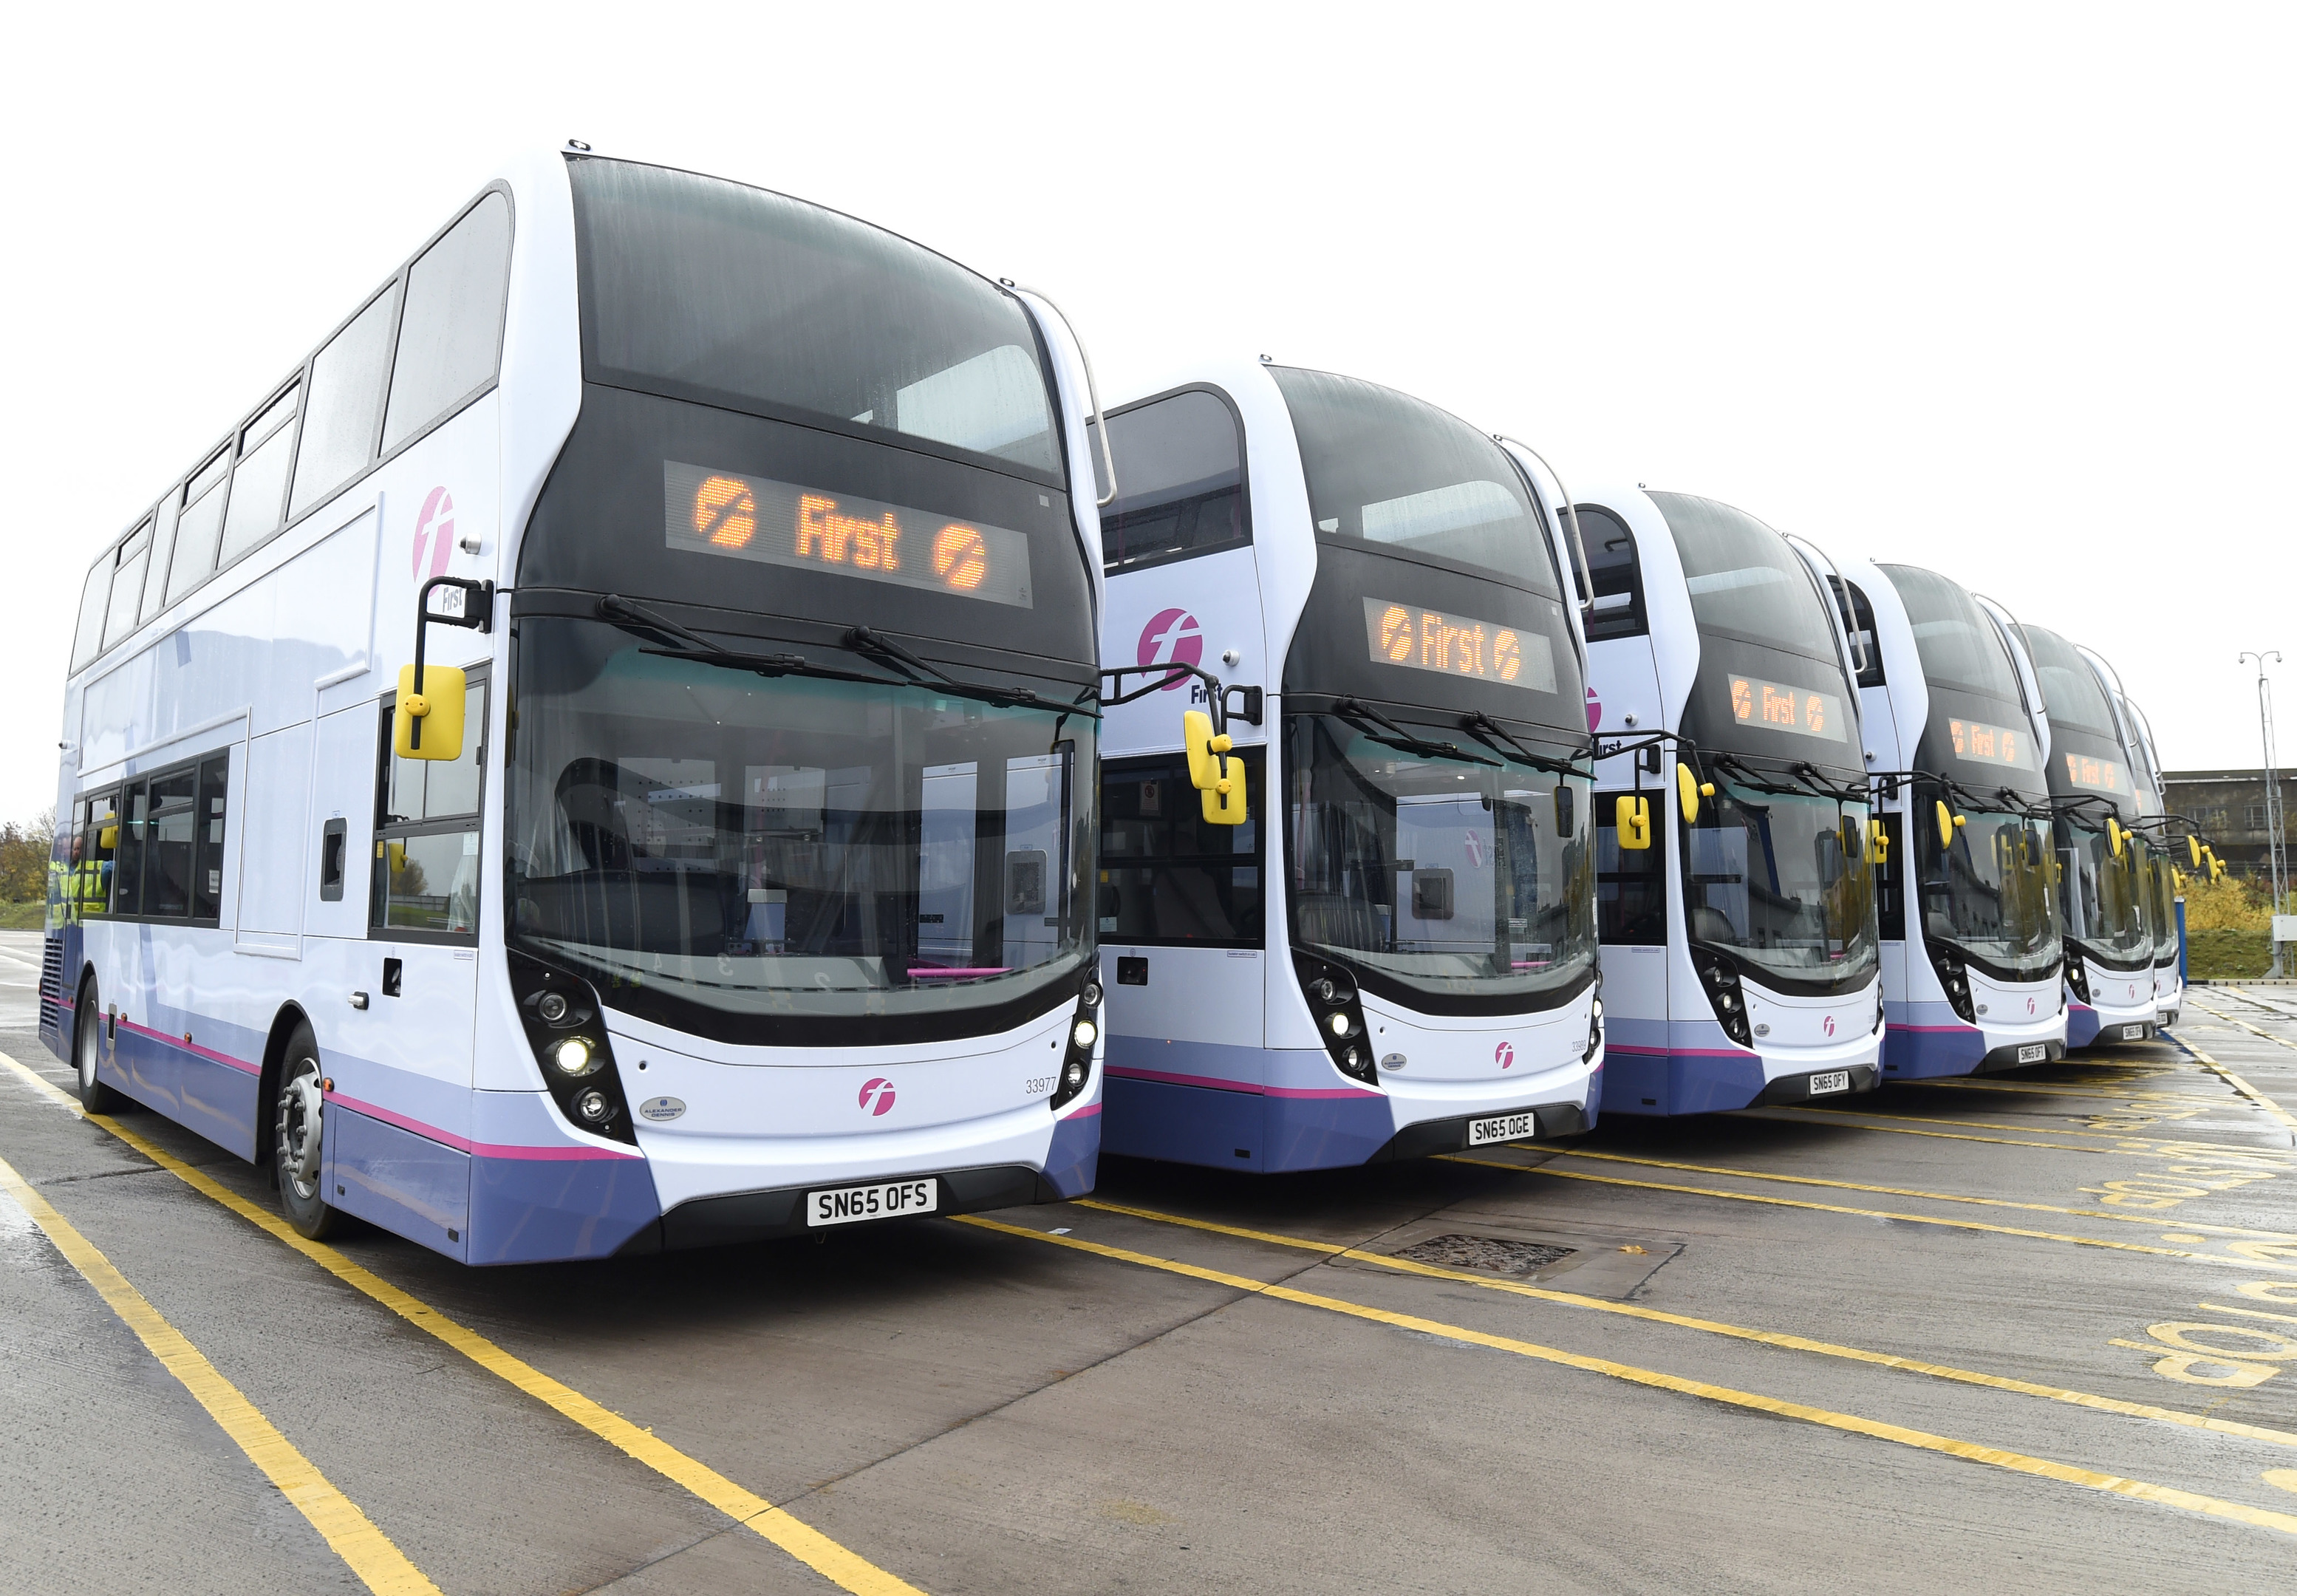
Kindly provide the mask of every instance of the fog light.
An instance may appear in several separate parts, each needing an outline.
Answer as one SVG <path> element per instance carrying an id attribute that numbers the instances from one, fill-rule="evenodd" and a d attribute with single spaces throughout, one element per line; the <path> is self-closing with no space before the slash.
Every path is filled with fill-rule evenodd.
<path id="1" fill-rule="evenodd" d="M 555 1065 L 564 1075 L 577 1078 L 588 1073 L 592 1065 L 593 1054 L 590 1045 L 581 1038 L 568 1038 L 557 1044 L 552 1051 L 552 1058 Z"/>
<path id="2" fill-rule="evenodd" d="M 1085 1074 L 1085 1067 L 1082 1061 L 1072 1061 L 1066 1067 L 1065 1074 L 1066 1083 L 1072 1088 L 1077 1087 L 1083 1083 Z"/>
<path id="3" fill-rule="evenodd" d="M 1090 1049 L 1097 1040 L 1098 1032 L 1096 1025 L 1090 1020 L 1080 1019 L 1074 1024 L 1072 1033 L 1073 1045 L 1080 1049 Z"/>
<path id="4" fill-rule="evenodd" d="M 1330 1016 L 1329 1023 L 1330 1028 L 1334 1037 L 1344 1038 L 1349 1034 L 1351 1027 L 1350 1017 L 1345 1013 L 1335 1013 Z"/>
<path id="5" fill-rule="evenodd" d="M 608 1118 L 612 1106 L 604 1093 L 596 1088 L 581 1093 L 576 1100 L 576 1111 L 584 1120 L 596 1123 Z"/>
<path id="6" fill-rule="evenodd" d="M 1098 981 L 1088 981 L 1083 989 L 1082 997 L 1085 1007 L 1097 1008 L 1102 1002 L 1104 994 L 1102 987 Z"/>
<path id="7" fill-rule="evenodd" d="M 567 1000 L 558 992 L 546 992 L 537 1002 L 537 1014 L 545 1023 L 555 1024 L 562 1021 L 568 1012 Z"/>

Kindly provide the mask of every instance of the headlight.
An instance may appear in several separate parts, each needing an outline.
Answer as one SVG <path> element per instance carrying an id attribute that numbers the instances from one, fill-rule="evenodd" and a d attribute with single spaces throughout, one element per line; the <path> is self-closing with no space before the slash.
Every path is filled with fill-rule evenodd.
<path id="1" fill-rule="evenodd" d="M 1079 1019 L 1073 1028 L 1072 1038 L 1074 1045 L 1081 1049 L 1091 1048 L 1099 1036 L 1096 1025 L 1090 1020 Z"/>
<path id="2" fill-rule="evenodd" d="M 1345 1038 L 1350 1033 L 1351 1023 L 1349 1016 L 1344 1012 L 1332 1014 L 1328 1020 L 1329 1028 L 1334 1036 L 1339 1038 Z"/>
<path id="3" fill-rule="evenodd" d="M 553 1065 L 567 1077 L 580 1077 L 589 1073 L 594 1067 L 595 1055 L 590 1044 L 582 1038 L 566 1038 L 556 1045 L 551 1053 Z"/>

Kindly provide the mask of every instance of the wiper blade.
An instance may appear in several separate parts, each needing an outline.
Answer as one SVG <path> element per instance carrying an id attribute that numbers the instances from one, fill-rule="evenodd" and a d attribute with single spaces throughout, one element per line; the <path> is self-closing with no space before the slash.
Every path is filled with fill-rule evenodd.
<path id="1" fill-rule="evenodd" d="M 1424 758 L 1446 758 L 1501 768 L 1501 762 L 1464 750 L 1453 742 L 1440 742 L 1416 736 L 1383 714 L 1357 700 L 1346 698 L 1334 704 L 1331 713 L 1353 725 L 1370 740 Z M 1382 728 L 1387 736 L 1366 728 L 1367 721 Z"/>
<path id="2" fill-rule="evenodd" d="M 922 659 L 903 646 L 864 625 L 851 629 L 842 639 L 843 646 L 908 676 L 911 685 L 928 686 L 954 696 L 968 697 L 1003 707 L 1031 707 L 1066 715 L 1074 714 L 1101 720 L 1100 711 L 1084 707 L 1085 700 L 1097 694 L 1097 684 L 1083 689 L 1074 702 L 1066 703 L 1045 696 L 1026 687 L 978 683 L 957 678 Z"/>
<path id="3" fill-rule="evenodd" d="M 1560 760 L 1535 753 L 1489 715 L 1479 711 L 1464 713 L 1460 725 L 1480 741 L 1534 769 L 1557 774 L 1592 777 L 1592 770 L 1580 769 L 1575 759 Z"/>
<path id="4" fill-rule="evenodd" d="M 678 646 L 654 646 L 641 648 L 641 653 L 751 671 L 768 678 L 790 675 L 892 687 L 913 686 L 908 681 L 816 663 L 795 653 L 759 654 L 725 648 L 706 638 L 617 595 L 606 595 L 597 606 L 602 619 L 642 638 L 650 633 L 674 642 Z"/>

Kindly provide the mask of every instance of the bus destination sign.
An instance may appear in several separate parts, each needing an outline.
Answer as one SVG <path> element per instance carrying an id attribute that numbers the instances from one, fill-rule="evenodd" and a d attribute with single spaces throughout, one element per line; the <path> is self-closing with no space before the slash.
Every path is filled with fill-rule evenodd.
<path id="1" fill-rule="evenodd" d="M 1028 539 L 1017 531 L 843 494 L 668 461 L 664 462 L 665 543 L 673 549 L 818 571 L 1026 608 L 1031 607 Z"/>
<path id="2" fill-rule="evenodd" d="M 1733 675 L 1728 679 L 1732 707 L 1736 722 L 1840 742 L 1846 736 L 1842 699 L 1839 695 Z"/>
<path id="3" fill-rule="evenodd" d="M 1552 645 L 1544 634 L 1392 601 L 1367 597 L 1363 600 L 1371 659 L 1377 662 L 1553 694 L 1558 687 Z"/>
<path id="4" fill-rule="evenodd" d="M 1957 757 L 1980 762 L 2031 769 L 2034 764 L 2029 737 L 2013 729 L 1970 720 L 1949 719 L 1947 725 L 1953 751 Z"/>
<path id="5" fill-rule="evenodd" d="M 2104 793 L 2124 794 L 2130 792 L 2119 764 L 2111 760 L 2068 753 L 2062 756 L 2067 782 L 2071 786 Z"/>

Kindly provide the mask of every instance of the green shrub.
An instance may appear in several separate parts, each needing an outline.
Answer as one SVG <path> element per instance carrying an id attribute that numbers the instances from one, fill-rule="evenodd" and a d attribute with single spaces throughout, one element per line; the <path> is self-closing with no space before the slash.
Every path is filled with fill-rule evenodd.
<path id="1" fill-rule="evenodd" d="M 2212 980 L 2254 979 L 2264 975 L 2271 964 L 2270 927 L 2256 929 L 2189 929 L 2187 938 L 2187 971 L 2193 978 Z"/>

